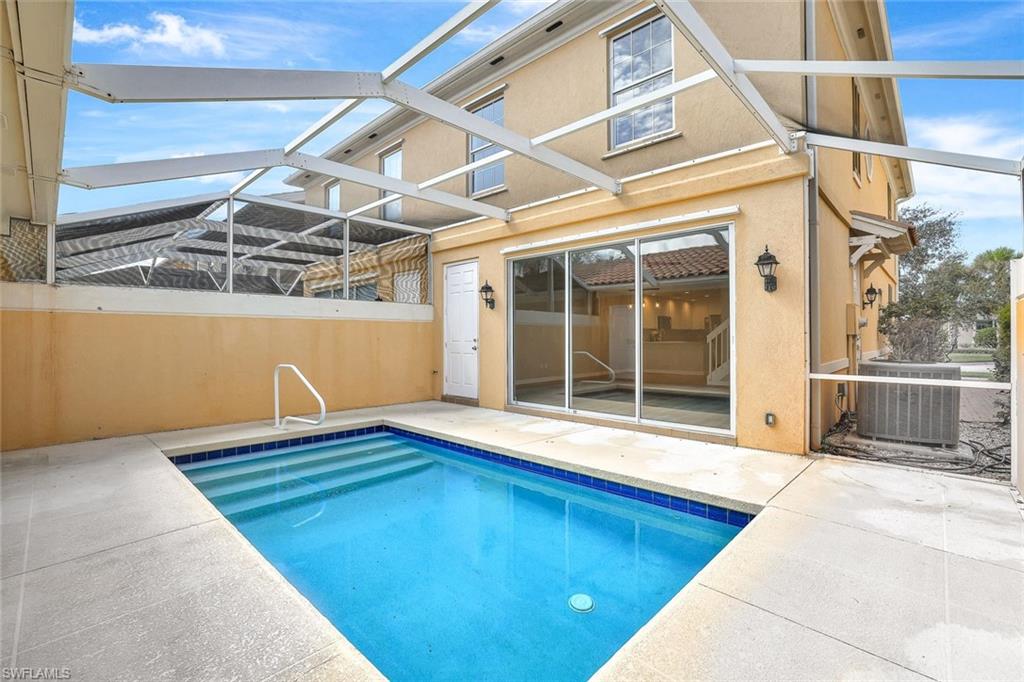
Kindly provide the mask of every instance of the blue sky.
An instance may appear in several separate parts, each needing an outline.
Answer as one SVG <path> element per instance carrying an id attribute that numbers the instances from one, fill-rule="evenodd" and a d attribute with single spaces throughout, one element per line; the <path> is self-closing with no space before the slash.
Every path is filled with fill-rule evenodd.
<path id="1" fill-rule="evenodd" d="M 380 70 L 462 6 L 460 2 L 411 1 L 349 2 L 224 1 L 191 2 L 97 2 L 78 0 L 73 60 L 80 62 L 319 69 Z M 69 97 L 64 166 L 73 166 L 279 147 L 337 104 L 331 101 L 138 105 L 112 105 L 72 92 Z M 1024 82 L 996 81 L 902 80 L 900 85 L 907 130 L 912 145 L 1010 158 L 1024 157 Z M 890 0 L 888 11 L 896 59 L 1024 59 L 1024 0 L 953 2 Z M 962 244 L 971 254 L 1000 244 L 1021 248 L 1020 185 L 1014 178 L 914 164 L 917 195 L 914 200 L 962 212 Z M 416 85 L 426 82 L 548 4 L 548 0 L 505 0 L 402 78 Z M 62 187 L 60 212 L 77 211 L 225 189 L 242 176 L 238 174 L 90 191 Z M 384 102 L 366 102 L 305 149 L 319 153 L 389 107 Z M 276 169 L 252 188 L 258 192 L 285 191 L 286 169 Z"/>

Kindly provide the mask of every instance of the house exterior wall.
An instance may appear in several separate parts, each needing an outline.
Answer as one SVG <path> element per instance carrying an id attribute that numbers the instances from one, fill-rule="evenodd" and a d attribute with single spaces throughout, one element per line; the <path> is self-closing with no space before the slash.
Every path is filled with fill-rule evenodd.
<path id="1" fill-rule="evenodd" d="M 246 300 L 268 298 L 239 295 L 142 290 L 147 299 L 215 301 L 214 311 L 207 314 L 155 314 L 85 311 L 82 304 L 70 309 L 62 302 L 92 296 L 114 311 L 118 300 L 135 297 L 136 292 L 104 287 L 51 287 L 28 284 L 5 284 L 3 308 L 0 312 L 0 451 L 83 440 L 273 418 L 273 370 L 277 363 L 295 363 L 324 396 L 328 411 L 431 399 L 433 390 L 431 373 L 433 324 L 429 320 L 429 307 L 342 301 L 285 301 L 287 306 L 307 305 L 349 311 L 344 319 L 335 311 L 333 319 L 230 314 L 246 307 Z M 285 376 L 282 380 L 282 414 L 315 413 L 317 405 L 296 379 Z M 372 307 L 375 319 L 359 318 Z"/>
<path id="2" fill-rule="evenodd" d="M 475 88 L 456 102 L 462 106 L 503 85 L 505 127 L 529 137 L 560 127 L 611 106 L 608 69 L 610 37 L 658 14 L 649 13 L 604 38 L 599 33 L 650 4 L 637 3 L 589 31 L 513 71 Z M 768 135 L 723 83 L 717 79 L 675 96 L 675 128 L 657 141 L 629 151 L 612 150 L 607 123 L 597 124 L 550 143 L 550 147 L 617 178 L 764 140 Z M 698 3 L 703 16 L 737 57 L 796 59 L 802 55 L 802 1 L 765 3 Z M 334 158 L 367 170 L 380 172 L 380 153 L 402 144 L 404 179 L 420 182 L 468 162 L 468 135 L 436 120 L 424 120 L 408 129 L 395 132 L 382 131 L 369 149 Z M 482 199 L 506 209 L 584 187 L 583 181 L 517 155 L 505 160 L 506 189 Z M 768 98 L 783 105 L 782 115 L 801 116 L 802 82 L 798 76 L 755 76 L 754 80 Z M 455 222 L 468 216 L 433 203 L 402 199 L 404 222 L 430 227 Z M 673 29 L 674 76 L 677 81 L 709 69 L 703 58 Z M 380 198 L 377 190 L 346 183 L 342 184 L 342 209 L 348 210 Z M 435 186 L 441 190 L 466 197 L 468 193 L 468 175 Z M 323 206 L 325 179 L 319 178 L 307 187 L 306 202 Z"/>
<path id="3" fill-rule="evenodd" d="M 619 198 L 595 191 L 517 213 L 511 224 L 488 220 L 437 233 L 432 250 L 435 282 L 442 282 L 444 265 L 467 260 L 478 260 L 480 281 L 489 280 L 495 287 L 496 310 L 480 309 L 479 405 L 502 410 L 507 406 L 507 325 L 506 256 L 500 252 L 503 248 L 610 227 L 737 204 L 742 213 L 725 221 L 735 223 L 736 376 L 737 398 L 735 443 L 744 446 L 796 453 L 806 452 L 807 407 L 805 390 L 806 278 L 806 253 L 802 236 L 804 222 L 803 195 L 808 167 L 807 155 L 782 156 L 776 148 L 763 148 L 732 157 L 639 180 L 629 184 L 627 192 Z M 780 261 L 778 291 L 768 295 L 753 264 L 767 242 Z M 444 296 L 435 296 L 434 367 L 443 368 Z M 722 219 L 640 232 L 629 236 L 649 236 L 722 224 Z M 434 380 L 434 397 L 442 397 L 443 373 Z M 575 247 L 617 240 L 596 238 L 571 245 Z M 767 412 L 777 415 L 773 428 L 764 423 Z M 556 250 L 539 248 L 537 254 Z"/>
<path id="4" fill-rule="evenodd" d="M 18 83 L 14 61 L 4 58 L 0 63 L 0 110 L 6 122 L 0 129 L 0 160 L 5 170 L 0 175 L 0 217 L 0 234 L 6 235 L 10 217 L 29 219 L 32 213 L 24 143 L 25 137 L 19 103 Z M 11 51 L 13 47 L 11 43 L 8 11 L 6 3 L 0 10 L 0 46 L 6 51 Z"/>
<path id="5" fill-rule="evenodd" d="M 882 307 L 891 302 L 889 292 L 897 293 L 898 262 L 896 257 L 889 258 L 869 274 L 864 274 L 870 264 L 862 259 L 855 267 L 850 265 L 851 210 L 857 210 L 894 218 L 888 186 L 896 197 L 892 161 L 862 155 L 860 176 L 854 174 L 852 153 L 819 147 L 816 151 L 818 172 L 819 260 L 819 286 L 820 369 L 827 373 L 856 374 L 859 361 L 884 353 L 884 338 L 878 333 L 878 315 Z M 853 79 L 818 77 L 817 82 L 819 128 L 847 136 L 853 136 Z M 834 3 L 819 2 L 816 13 L 817 60 L 842 60 L 856 58 L 847 54 L 840 37 L 834 12 L 838 9 Z M 819 418 L 824 430 L 838 419 L 839 411 L 835 403 L 836 383 L 819 381 L 811 389 L 818 392 Z M 861 91 L 861 132 L 880 129 L 874 124 L 884 114 L 870 91 Z M 883 292 L 873 307 L 862 307 L 865 290 L 872 284 Z M 847 410 L 856 408 L 856 385 L 848 384 Z"/>

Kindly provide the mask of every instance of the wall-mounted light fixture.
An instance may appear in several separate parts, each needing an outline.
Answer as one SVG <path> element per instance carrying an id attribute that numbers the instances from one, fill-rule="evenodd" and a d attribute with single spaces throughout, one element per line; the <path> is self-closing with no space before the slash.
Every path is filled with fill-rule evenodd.
<path id="1" fill-rule="evenodd" d="M 764 287 L 766 292 L 774 292 L 777 288 L 777 279 L 775 275 L 776 268 L 779 264 L 778 259 L 768 249 L 767 244 L 765 250 L 758 258 L 755 264 L 759 273 L 764 280 Z"/>
<path id="2" fill-rule="evenodd" d="M 862 304 L 862 308 L 867 307 L 873 307 L 874 302 L 877 300 L 880 294 L 880 290 L 875 288 L 873 282 L 865 292 L 865 299 Z"/>
<path id="3" fill-rule="evenodd" d="M 487 308 L 491 309 L 495 309 L 495 301 L 493 297 L 494 290 L 487 280 L 485 280 L 485 284 L 480 288 L 479 292 Z"/>

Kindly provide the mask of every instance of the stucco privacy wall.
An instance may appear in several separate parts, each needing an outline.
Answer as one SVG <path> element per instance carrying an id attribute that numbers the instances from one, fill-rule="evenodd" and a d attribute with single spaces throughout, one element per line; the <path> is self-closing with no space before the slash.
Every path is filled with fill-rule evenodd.
<path id="1" fill-rule="evenodd" d="M 58 290 L 44 285 L 3 285 L 4 307 L 0 313 L 0 449 L 7 450 L 97 438 L 273 418 L 273 367 L 279 363 L 295 363 L 323 395 L 329 411 L 429 399 L 433 394 L 430 307 L 380 303 L 359 303 L 362 310 L 367 306 L 424 309 L 415 320 L 306 318 L 221 314 L 156 314 L 45 309 L 39 302 L 14 309 L 12 287 Z M 293 376 L 282 376 L 282 410 L 286 415 L 316 412 L 317 404 Z M 94 287 L 59 287 L 60 291 L 94 289 L 96 298 L 112 307 L 125 290 Z M 150 292 L 172 297 L 199 296 L 220 298 L 223 306 L 233 306 L 235 295 L 206 293 Z M 332 305 L 342 309 L 351 302 L 336 301 Z M 251 300 L 271 297 L 236 296 Z"/>
<path id="2" fill-rule="evenodd" d="M 437 233 L 433 242 L 434 282 L 442 282 L 444 264 L 474 259 L 479 261 L 479 277 L 495 286 L 496 309 L 480 311 L 480 406 L 501 409 L 506 406 L 507 328 L 506 259 L 501 248 L 653 219 L 738 204 L 742 213 L 726 220 L 735 222 L 736 254 L 736 359 L 737 411 L 736 440 L 739 445 L 796 453 L 806 452 L 806 283 L 803 196 L 808 165 L 807 155 L 782 156 L 774 146 L 628 183 L 627 192 L 618 198 L 596 191 L 516 213 L 508 225 L 488 220 Z M 753 262 L 767 243 L 780 260 L 778 292 L 767 294 Z M 443 297 L 439 288 L 436 301 L 434 366 L 443 367 Z M 628 238 L 674 232 L 722 223 L 722 219 L 629 234 Z M 765 425 L 765 412 L 775 413 L 777 420 L 775 427 Z M 441 396 L 443 374 L 434 381 L 434 396 Z M 572 247 L 616 240 L 606 238 L 573 243 Z M 538 249 L 541 254 L 557 248 Z"/>

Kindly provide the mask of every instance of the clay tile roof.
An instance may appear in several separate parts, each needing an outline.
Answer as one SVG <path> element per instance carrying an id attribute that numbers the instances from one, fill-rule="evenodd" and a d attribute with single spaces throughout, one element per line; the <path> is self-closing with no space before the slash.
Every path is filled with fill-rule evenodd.
<path id="1" fill-rule="evenodd" d="M 643 257 L 643 268 L 659 280 L 675 280 L 687 278 L 712 276 L 728 274 L 728 252 L 717 246 L 701 246 L 648 254 Z M 575 277 L 587 285 L 592 286 L 623 284 L 632 282 L 634 270 L 632 261 L 625 259 L 612 262 L 602 262 L 576 265 L 573 270 Z"/>

